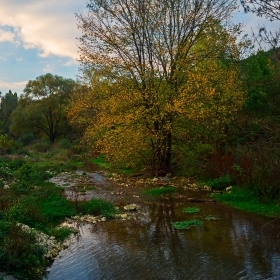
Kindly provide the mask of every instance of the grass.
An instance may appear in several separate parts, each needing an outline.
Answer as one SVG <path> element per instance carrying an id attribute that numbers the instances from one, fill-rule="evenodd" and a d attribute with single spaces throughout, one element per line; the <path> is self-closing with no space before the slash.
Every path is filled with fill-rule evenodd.
<path id="1" fill-rule="evenodd" d="M 188 207 L 183 209 L 183 213 L 195 213 L 200 212 L 200 208 L 196 207 Z"/>
<path id="2" fill-rule="evenodd" d="M 78 212 L 82 214 L 98 215 L 102 215 L 109 218 L 114 217 L 116 213 L 116 210 L 114 206 L 111 202 L 107 202 L 103 200 L 99 199 L 91 199 L 93 200 L 81 202 L 77 206 Z"/>
<path id="3" fill-rule="evenodd" d="M 213 195 L 217 201 L 225 203 L 242 210 L 253 213 L 271 217 L 275 217 L 280 215 L 280 205 L 273 201 L 268 201 L 265 203 L 262 202 L 257 193 L 257 192 L 248 188 L 240 188 L 234 187 L 231 191 L 231 193 L 217 194 Z"/>
<path id="4" fill-rule="evenodd" d="M 144 189 L 143 193 L 151 196 L 157 196 L 161 195 L 170 194 L 177 192 L 177 188 L 173 187 L 159 187 L 161 188 L 157 188 L 145 190 Z"/>
<path id="5" fill-rule="evenodd" d="M 58 228 L 55 228 L 50 230 L 49 233 L 52 237 L 53 235 L 57 241 L 62 242 L 73 232 L 69 227 L 62 227 Z"/>
<path id="6" fill-rule="evenodd" d="M 24 159 L 4 159 L 0 158 L 0 176 L 2 179 L 0 183 L 0 269 L 14 275 L 19 279 L 40 279 L 37 272 L 45 267 L 46 263 L 43 257 L 43 248 L 37 245 L 34 236 L 23 231 L 15 225 L 20 222 L 47 234 L 55 237 L 57 241 L 62 241 L 71 234 L 71 230 L 66 228 L 58 228 L 59 223 L 67 217 L 84 214 L 101 215 L 108 217 L 112 217 L 116 211 L 112 203 L 101 200 L 94 200 L 82 202 L 77 201 L 71 202 L 64 197 L 64 189 L 46 181 L 54 172 L 50 172 L 50 165 L 46 163 L 46 158 L 39 161 L 32 161 L 32 157 Z M 55 173 L 65 171 L 65 166 L 61 166 L 58 162 L 54 162 L 55 169 Z M 71 169 L 72 165 L 65 163 Z M 10 187 L 4 188 L 5 184 Z M 91 189 L 92 185 L 86 188 Z"/>
<path id="7" fill-rule="evenodd" d="M 106 162 L 105 161 L 104 155 L 100 154 L 98 158 L 95 158 L 91 160 L 92 162 L 93 163 L 100 166 L 105 168 L 109 168 L 110 166 L 110 164 Z"/>
<path id="8" fill-rule="evenodd" d="M 173 222 L 172 225 L 175 229 L 188 229 L 192 226 L 198 226 L 202 225 L 202 222 L 198 220 L 189 220 L 187 221 L 177 222 Z"/>

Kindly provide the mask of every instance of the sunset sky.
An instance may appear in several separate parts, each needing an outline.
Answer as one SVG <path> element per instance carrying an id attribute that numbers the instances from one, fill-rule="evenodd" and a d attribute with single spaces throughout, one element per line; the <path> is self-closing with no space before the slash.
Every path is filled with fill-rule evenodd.
<path id="1" fill-rule="evenodd" d="M 32 80 L 41 75 L 46 73 L 50 73 L 62 76 L 66 78 L 76 78 L 79 64 L 76 60 L 78 57 L 77 37 L 81 35 L 77 27 L 77 22 L 74 13 L 85 11 L 87 0 L 0 0 L 0 91 L 4 94 L 10 89 L 20 95 L 28 80 Z M 267 20 L 258 18 L 251 14 L 244 14 L 241 10 L 235 18 L 235 22 L 242 22 L 246 24 L 245 33 L 251 34 L 251 27 L 264 24 Z M 276 21 L 272 25 L 277 26 Z"/>

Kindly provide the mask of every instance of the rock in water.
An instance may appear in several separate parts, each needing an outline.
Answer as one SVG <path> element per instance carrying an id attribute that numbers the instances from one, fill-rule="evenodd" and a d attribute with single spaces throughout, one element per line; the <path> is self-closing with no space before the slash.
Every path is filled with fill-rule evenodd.
<path id="1" fill-rule="evenodd" d="M 124 206 L 124 210 L 129 211 L 135 211 L 137 206 L 135 205 L 137 204 L 129 204 Z"/>

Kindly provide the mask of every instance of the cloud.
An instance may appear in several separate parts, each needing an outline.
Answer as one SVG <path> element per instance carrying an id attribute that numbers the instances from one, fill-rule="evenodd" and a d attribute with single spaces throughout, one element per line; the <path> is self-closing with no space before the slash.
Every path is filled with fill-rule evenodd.
<path id="1" fill-rule="evenodd" d="M 48 73 L 49 73 L 53 71 L 53 67 L 49 64 L 48 64 L 43 68 L 43 72 Z"/>
<path id="2" fill-rule="evenodd" d="M 15 34 L 10 31 L 5 30 L 1 28 L 0 29 L 0 42 L 13 42 L 15 38 Z"/>
<path id="3" fill-rule="evenodd" d="M 28 81 L 17 82 L 13 82 L 1 81 L 0 79 L 0 87 L 2 91 L 2 94 L 4 94 L 10 90 L 13 92 L 21 93 L 23 88 L 25 87 Z"/>
<path id="4" fill-rule="evenodd" d="M 84 0 L 62 0 L 58 1 L 54 0 L 43 0 L 39 1 L 31 0 L 27 0 L 23 1 L 19 4 L 17 0 L 1 0 L 0 19 L 0 26 L 5 26 L 10 28 L 14 32 L 6 31 L 2 33 L 0 28 L 0 40 L 8 40 L 12 43 L 16 38 L 20 39 L 25 49 L 36 48 L 40 57 L 47 57 L 50 55 L 55 55 L 63 57 L 68 57 L 73 61 L 78 58 L 78 51 L 76 38 L 81 36 L 80 35 L 74 13 L 78 11 L 81 7 L 85 8 L 86 4 Z"/>

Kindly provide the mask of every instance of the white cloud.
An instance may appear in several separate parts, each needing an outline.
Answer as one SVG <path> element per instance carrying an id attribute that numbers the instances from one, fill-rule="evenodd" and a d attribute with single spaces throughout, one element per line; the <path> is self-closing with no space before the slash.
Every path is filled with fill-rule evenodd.
<path id="1" fill-rule="evenodd" d="M 48 64 L 43 68 L 43 72 L 48 73 L 49 73 L 53 71 L 53 67 L 49 64 Z"/>
<path id="2" fill-rule="evenodd" d="M 10 31 L 2 29 L 1 27 L 0 29 L 0 42 L 13 42 L 15 37 L 15 34 Z"/>
<path id="3" fill-rule="evenodd" d="M 25 49 L 38 48 L 40 57 L 46 57 L 50 55 L 55 55 L 64 57 L 68 57 L 72 60 L 78 59 L 78 51 L 76 38 L 81 35 L 76 27 L 77 25 L 76 19 L 74 13 L 77 12 L 80 7 L 85 8 L 86 4 L 86 0 L 62 0 L 58 1 L 54 0 L 43 0 L 39 1 L 31 0 L 20 1 L 21 3 L 17 0 L 0 0 L 1 4 L 0 15 L 0 25 L 5 26 L 12 27 L 14 32 L 6 31 L 3 36 L 11 42 L 17 37 L 21 40 Z M 2 37 L 0 32 L 0 43 Z"/>
<path id="4" fill-rule="evenodd" d="M 1 81 L 0 79 L 0 86 L 2 93 L 3 94 L 4 94 L 10 90 L 13 92 L 22 93 L 22 90 L 26 85 L 28 81 L 17 82 L 13 82 Z"/>

